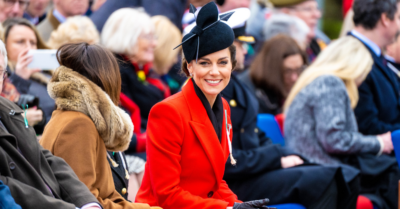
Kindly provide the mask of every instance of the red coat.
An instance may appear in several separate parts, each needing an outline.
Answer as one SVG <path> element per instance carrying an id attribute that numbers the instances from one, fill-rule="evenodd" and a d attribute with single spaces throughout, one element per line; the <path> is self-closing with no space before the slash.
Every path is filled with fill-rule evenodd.
<path id="1" fill-rule="evenodd" d="M 226 183 L 222 178 L 225 170 L 225 164 L 228 159 L 229 151 L 225 125 L 225 112 L 220 144 L 212 124 L 202 103 L 196 94 L 192 81 L 190 79 L 181 92 L 155 105 L 150 112 L 148 123 L 147 160 L 143 181 L 136 198 L 136 202 L 148 203 L 152 206 L 159 206 L 165 209 L 225 209 L 229 206 L 233 206 L 233 202 L 240 202 L 237 197 L 228 187 Z M 223 105 L 228 114 L 228 123 L 231 124 L 230 115 L 230 109 L 228 104 L 223 98 Z M 230 138 L 232 138 L 232 131 L 230 131 Z"/>

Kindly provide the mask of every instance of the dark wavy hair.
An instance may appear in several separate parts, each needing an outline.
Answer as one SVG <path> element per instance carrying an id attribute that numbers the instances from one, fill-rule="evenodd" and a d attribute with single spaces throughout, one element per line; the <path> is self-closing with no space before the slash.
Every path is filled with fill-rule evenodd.
<path id="1" fill-rule="evenodd" d="M 397 4 L 400 0 L 354 0 L 353 4 L 353 8 L 354 14 L 353 20 L 356 26 L 360 25 L 366 29 L 374 29 L 380 19 L 382 14 L 386 14 L 388 18 L 392 20 L 395 18 L 394 16 L 397 11 Z"/>
<path id="2" fill-rule="evenodd" d="M 57 52 L 57 59 L 60 64 L 75 71 L 84 76 L 97 85 L 108 94 L 115 105 L 118 105 L 121 88 L 121 77 L 119 67 L 116 59 L 110 51 L 99 45 L 90 45 L 86 43 L 77 43 L 73 44 L 66 44 L 60 47 Z"/>

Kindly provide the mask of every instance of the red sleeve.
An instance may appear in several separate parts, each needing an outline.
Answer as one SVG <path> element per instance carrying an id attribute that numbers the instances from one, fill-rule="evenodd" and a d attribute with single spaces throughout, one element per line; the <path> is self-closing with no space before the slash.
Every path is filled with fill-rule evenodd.
<path id="1" fill-rule="evenodd" d="M 147 132 L 148 136 L 147 153 L 147 162 L 149 170 L 149 177 L 152 184 L 154 195 L 157 199 L 160 207 L 165 208 L 173 208 L 178 209 L 182 208 L 199 209 L 209 208 L 218 209 L 226 209 L 229 203 L 222 200 L 212 199 L 204 199 L 189 192 L 183 189 L 179 186 L 180 180 L 181 165 L 180 164 L 181 155 L 180 154 L 182 142 L 184 135 L 183 121 L 179 112 L 171 105 L 163 102 L 154 106 L 150 112 Z"/>

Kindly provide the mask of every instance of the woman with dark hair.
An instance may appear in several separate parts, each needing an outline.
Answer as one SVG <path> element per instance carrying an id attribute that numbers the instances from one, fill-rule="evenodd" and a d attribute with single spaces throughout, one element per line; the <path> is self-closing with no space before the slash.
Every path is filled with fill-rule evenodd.
<path id="1" fill-rule="evenodd" d="M 135 204 L 124 199 L 115 188 L 111 169 L 108 160 L 111 156 L 107 151 L 119 152 L 127 149 L 133 133 L 133 127 L 130 117 L 118 106 L 121 87 L 121 79 L 118 64 L 112 53 L 100 46 L 83 43 L 77 44 L 68 44 L 61 47 L 57 53 L 60 66 L 54 73 L 53 77 L 48 86 L 49 95 L 55 100 L 58 109 L 53 112 L 52 117 L 44 132 L 40 143 L 44 148 L 49 150 L 56 156 L 63 158 L 71 167 L 80 179 L 89 189 L 105 209 L 122 208 L 126 209 L 151 208 L 146 204 Z"/>
<path id="2" fill-rule="evenodd" d="M 239 79 L 247 85 L 255 94 L 259 103 L 259 113 L 269 113 L 274 115 L 282 113 L 282 107 L 287 96 L 301 73 L 305 68 L 307 64 L 307 56 L 294 39 L 284 35 L 278 35 L 264 43 L 263 47 L 255 59 L 249 71 L 239 75 Z"/>
<path id="3" fill-rule="evenodd" d="M 136 198 L 136 202 L 145 202 L 151 205 L 159 205 L 164 208 L 183 209 L 189 208 L 194 209 L 214 208 L 219 209 L 240 209 L 267 208 L 268 199 L 241 203 L 223 179 L 225 164 L 230 155 L 229 163 L 236 164 L 231 152 L 231 142 L 232 134 L 229 105 L 226 100 L 222 98 L 220 93 L 229 83 L 231 73 L 236 64 L 234 40 L 234 34 L 230 26 L 220 20 L 226 20 L 230 18 L 226 16 L 219 17 L 217 7 L 213 1 L 203 6 L 197 16 L 196 25 L 183 39 L 182 47 L 184 55 L 182 70 L 190 79 L 180 92 L 157 104 L 150 111 L 148 126 L 147 160 L 143 182 Z M 194 6 L 191 4 L 191 13 L 195 12 Z"/>
<path id="4" fill-rule="evenodd" d="M 2 35 L 8 54 L 9 63 L 7 69 L 10 74 L 9 79 L 5 80 L 6 87 L 2 95 L 11 100 L 20 104 L 24 103 L 19 102 L 14 100 L 23 100 L 28 95 L 38 98 L 38 102 L 38 107 L 28 106 L 30 107 L 27 112 L 27 118 L 29 125 L 34 126 L 36 133 L 41 135 L 44 126 L 50 119 L 52 113 L 55 108 L 54 100 L 48 95 L 46 86 L 51 77 L 51 71 L 42 71 L 39 69 L 31 69 L 27 67 L 34 57 L 28 54 L 29 50 L 42 49 L 48 49 L 48 48 L 33 25 L 28 20 L 21 18 L 12 18 L 7 20 L 3 23 L 4 31 Z M 27 107 L 23 104 L 25 109 Z"/>

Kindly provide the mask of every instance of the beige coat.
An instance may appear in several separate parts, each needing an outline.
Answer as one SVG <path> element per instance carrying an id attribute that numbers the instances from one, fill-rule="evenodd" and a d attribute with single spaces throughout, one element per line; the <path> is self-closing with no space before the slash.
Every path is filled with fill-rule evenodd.
<path id="1" fill-rule="evenodd" d="M 146 204 L 137 204 L 126 201 L 115 189 L 111 169 L 107 160 L 107 150 L 114 151 L 124 151 L 128 146 L 133 133 L 133 126 L 130 117 L 122 110 L 113 104 L 111 100 L 105 92 L 95 84 L 80 74 L 64 67 L 61 67 L 56 70 L 52 79 L 48 85 L 48 90 L 51 97 L 56 100 L 57 109 L 53 114 L 51 119 L 46 127 L 40 142 L 44 148 L 49 150 L 56 156 L 63 158 L 71 167 L 75 172 L 79 178 L 89 189 L 105 209 L 144 209 L 151 208 Z"/>

